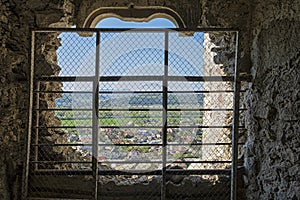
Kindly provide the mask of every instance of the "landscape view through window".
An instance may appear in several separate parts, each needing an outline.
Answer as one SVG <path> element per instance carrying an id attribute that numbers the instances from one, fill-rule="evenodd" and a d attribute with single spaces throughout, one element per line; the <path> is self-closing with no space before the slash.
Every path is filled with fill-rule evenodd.
<path id="1" fill-rule="evenodd" d="M 135 32 L 134 28 L 175 28 L 174 24 L 166 19 L 154 19 L 148 22 L 126 22 L 116 18 L 108 18 L 99 22 L 96 28 L 132 28 L 133 30 L 121 32 L 100 32 L 99 63 L 99 77 L 119 76 L 119 80 L 100 81 L 97 90 L 93 86 L 93 82 L 63 82 L 63 95 L 55 101 L 56 109 L 73 109 L 71 110 L 58 110 L 54 113 L 61 121 L 64 131 L 68 133 L 68 142 L 86 144 L 77 148 L 87 159 L 91 159 L 92 151 L 93 111 L 93 94 L 98 94 L 98 141 L 98 160 L 112 168 L 120 170 L 137 169 L 160 169 L 162 165 L 163 150 L 162 145 L 163 137 L 164 115 L 167 122 L 167 140 L 166 158 L 168 164 L 180 161 L 201 160 L 201 146 L 189 145 L 202 142 L 202 129 L 197 127 L 202 125 L 203 115 L 201 109 L 203 105 L 203 94 L 195 91 L 200 91 L 203 86 L 201 82 L 188 82 L 184 81 L 184 76 L 201 76 L 203 72 L 203 33 L 197 32 L 192 36 L 185 36 L 175 32 L 169 32 L 166 51 L 166 37 L 164 32 Z M 62 46 L 58 50 L 58 64 L 62 68 L 59 76 L 95 77 L 96 45 L 96 36 L 82 36 L 75 33 L 65 33 L 60 34 Z M 165 82 L 156 78 L 165 76 L 180 77 L 179 80 Z M 164 85 L 167 89 L 167 101 L 165 105 L 163 95 Z M 139 80 L 125 81 L 126 77 L 134 77 Z M 187 164 L 183 164 L 182 168 L 188 168 Z M 166 61 L 167 56 L 167 68 L 165 67 Z"/>

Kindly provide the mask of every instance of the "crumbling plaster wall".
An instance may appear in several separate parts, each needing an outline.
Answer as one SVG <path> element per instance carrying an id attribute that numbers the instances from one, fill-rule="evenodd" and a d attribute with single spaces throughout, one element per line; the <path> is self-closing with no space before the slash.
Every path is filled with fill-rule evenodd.
<path id="1" fill-rule="evenodd" d="M 28 96 L 28 75 L 29 63 L 30 35 L 29 28 L 53 26 L 58 27 L 69 27 L 72 23 L 81 24 L 84 19 L 85 14 L 100 6 L 126 6 L 132 3 L 143 6 L 168 6 L 180 14 L 189 27 L 236 27 L 241 29 L 239 58 L 241 66 L 245 72 L 250 66 L 253 79 L 250 90 L 245 97 L 248 108 L 248 112 L 245 119 L 248 130 L 248 139 L 245 149 L 245 165 L 249 176 L 246 180 L 248 199 L 300 199 L 299 172 L 299 142 L 299 93 L 300 37 L 299 33 L 300 23 L 300 2 L 288 0 L 271 0 L 265 1 L 229 0 L 175 1 L 137 1 L 111 1 L 47 0 L 43 1 L 29 0 L 0 0 L 0 28 L 1 48 L 0 66 L 1 70 L 0 81 L 1 106 L 0 131 L 0 199 L 20 199 L 17 195 L 20 190 L 20 181 L 16 177 L 16 170 L 19 165 L 22 169 L 24 160 Z"/>

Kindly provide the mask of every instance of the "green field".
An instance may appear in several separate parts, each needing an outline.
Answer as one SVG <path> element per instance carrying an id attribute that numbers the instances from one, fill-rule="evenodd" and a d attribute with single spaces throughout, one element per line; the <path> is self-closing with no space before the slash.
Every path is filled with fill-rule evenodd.
<path id="1" fill-rule="evenodd" d="M 162 112 L 151 112 L 153 113 L 135 111 L 115 112 L 111 111 L 99 112 L 99 119 L 98 121 L 99 125 L 108 126 L 124 126 L 128 125 L 143 126 L 151 125 L 162 126 Z M 92 126 L 92 118 L 91 113 L 87 114 L 80 115 L 80 113 L 76 113 L 72 111 L 59 111 L 59 114 L 55 115 L 61 120 L 62 126 Z M 191 112 L 186 112 L 176 111 L 172 111 L 168 116 L 167 121 L 169 125 L 184 125 L 182 124 L 188 125 L 188 124 L 192 125 L 196 124 L 200 125 L 204 115 L 200 112 L 195 113 Z"/>

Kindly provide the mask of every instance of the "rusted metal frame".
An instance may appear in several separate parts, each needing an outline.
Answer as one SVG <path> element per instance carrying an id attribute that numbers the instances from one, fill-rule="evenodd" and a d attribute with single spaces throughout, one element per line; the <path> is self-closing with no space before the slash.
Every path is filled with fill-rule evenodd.
<path id="1" fill-rule="evenodd" d="M 22 192 L 21 199 L 26 200 L 28 195 L 28 185 L 30 166 L 30 154 L 32 130 L 33 109 L 33 102 L 34 80 L 35 50 L 35 32 L 31 30 L 30 53 L 30 58 L 29 75 L 29 95 L 28 99 L 29 103 L 28 112 L 27 133 L 27 137 L 25 137 L 26 142 L 25 146 L 26 150 L 23 172 L 23 179 Z"/>
<path id="2" fill-rule="evenodd" d="M 232 127 L 232 156 L 231 177 L 231 200 L 237 200 L 237 190 L 238 170 L 238 149 L 239 129 L 239 113 L 240 93 L 241 83 L 240 81 L 238 57 L 238 50 L 239 36 L 237 31 L 236 33 L 236 37 L 235 56 L 235 64 L 234 85 L 234 100 L 233 98 L 234 104 L 233 120 Z"/>
<path id="3" fill-rule="evenodd" d="M 98 122 L 99 114 L 99 86 L 100 56 L 100 32 L 96 32 L 96 49 L 95 70 L 95 74 L 93 82 L 93 106 L 92 119 L 93 117 L 92 124 L 93 124 L 92 131 L 92 165 L 94 184 L 94 190 L 93 199 L 96 200 L 98 199 L 98 178 L 99 180 L 98 171 L 98 130 L 99 124 L 98 126 L 99 120 Z"/>

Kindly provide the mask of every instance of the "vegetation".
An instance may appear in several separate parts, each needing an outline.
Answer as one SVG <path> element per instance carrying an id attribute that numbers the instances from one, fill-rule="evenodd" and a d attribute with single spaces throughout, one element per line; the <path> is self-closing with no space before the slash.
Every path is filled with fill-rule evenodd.
<path id="1" fill-rule="evenodd" d="M 163 126 L 162 115 L 163 115 L 162 98 L 161 94 L 137 94 L 129 96 L 113 97 L 113 95 L 100 97 L 100 108 L 105 108 L 107 111 L 99 111 L 98 122 L 100 126 L 113 126 L 103 131 L 99 135 L 99 141 L 117 144 L 150 143 L 161 143 L 162 132 L 161 128 L 157 129 L 144 129 L 146 128 L 132 129 L 128 128 L 116 129 L 112 127 L 124 126 L 138 126 L 142 127 L 153 126 Z M 71 94 L 63 94 L 62 98 L 56 101 L 57 110 L 56 115 L 60 120 L 62 126 L 69 127 L 92 127 L 92 116 L 93 114 L 92 110 L 75 110 L 81 108 L 88 109 L 92 108 L 91 100 L 92 98 L 91 94 L 86 94 L 82 97 L 72 98 Z M 203 112 L 199 111 L 178 111 L 168 111 L 167 116 L 167 121 L 169 126 L 177 126 L 202 125 Z M 189 129 L 173 128 L 175 129 L 168 129 L 167 140 L 170 143 L 195 143 L 202 142 L 202 133 L 200 129 L 191 128 Z M 171 94 L 168 101 L 169 108 L 190 108 L 191 104 L 195 108 L 201 108 L 203 97 L 198 95 L 196 103 L 191 99 L 196 97 L 191 95 L 186 95 L 185 101 Z M 65 130 L 69 135 L 70 142 L 81 142 L 82 138 L 89 138 L 86 142 L 90 143 L 92 128 L 66 128 Z M 119 146 L 118 149 L 119 154 L 135 151 L 145 154 L 153 153 L 159 149 L 154 150 L 149 146 Z M 191 149 L 179 150 L 174 147 L 172 151 L 169 152 L 174 160 L 197 157 Z M 127 108 L 155 108 L 155 111 L 146 111 L 130 110 Z M 112 110 L 115 108 L 124 109 L 123 111 Z M 73 110 L 58 110 L 64 108 L 70 109 L 77 108 Z M 106 157 L 110 154 L 108 149 Z"/>

